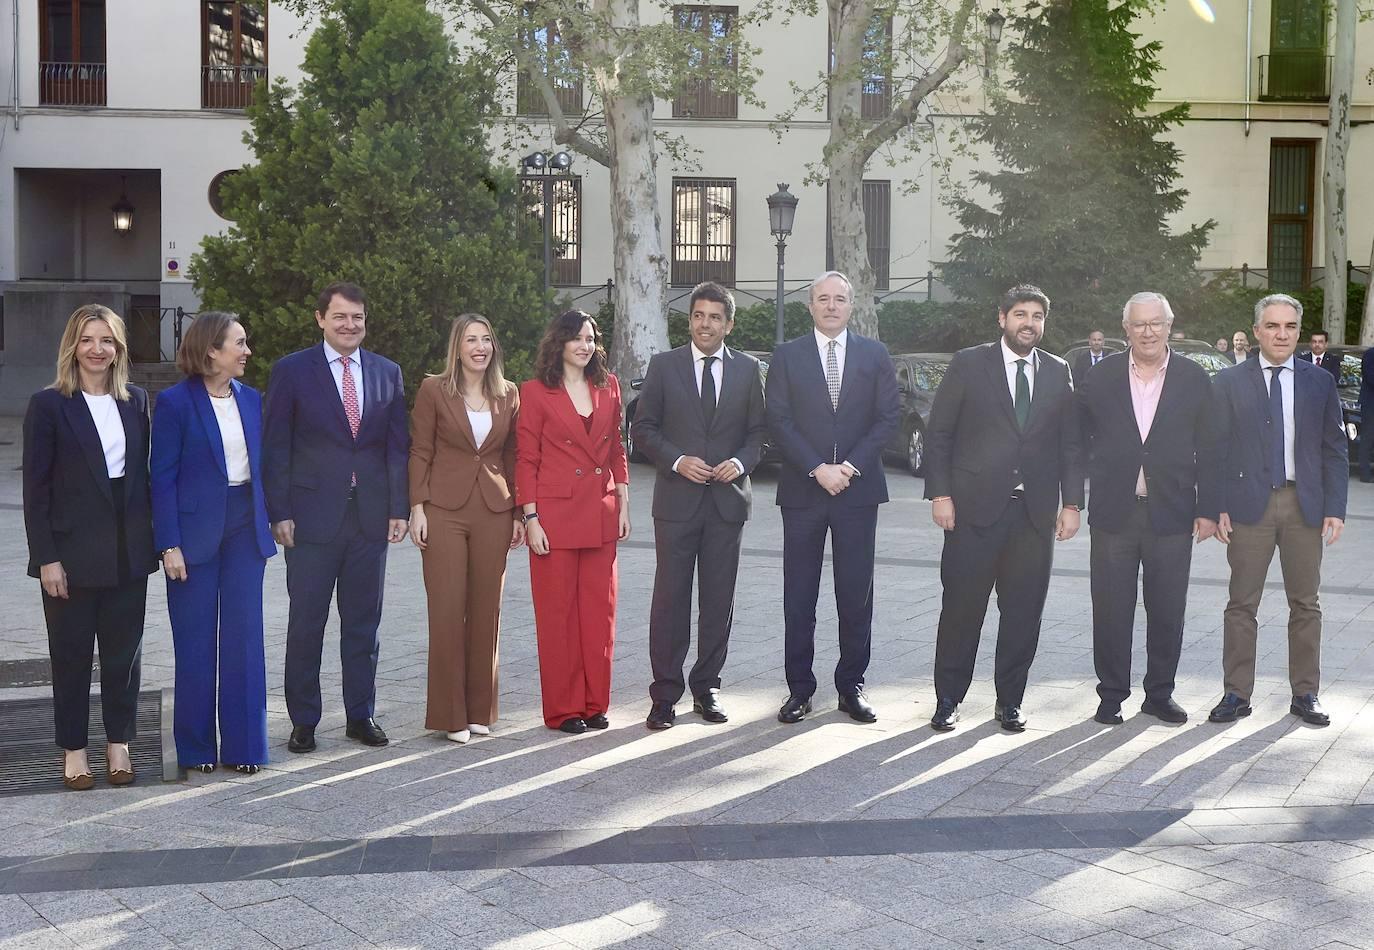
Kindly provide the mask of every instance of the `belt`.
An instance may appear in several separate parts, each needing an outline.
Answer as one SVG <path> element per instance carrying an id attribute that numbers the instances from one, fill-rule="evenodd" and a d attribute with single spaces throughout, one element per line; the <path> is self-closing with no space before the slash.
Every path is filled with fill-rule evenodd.
<path id="1" fill-rule="evenodd" d="M 1137 503 L 1146 503 L 1148 500 L 1148 495 L 1138 494 L 1135 497 Z"/>
<path id="2" fill-rule="evenodd" d="M 1275 486 L 1273 490 L 1280 490 L 1284 488 L 1296 488 L 1296 480 L 1289 479 L 1279 486 Z"/>
<path id="3" fill-rule="evenodd" d="M 1014 489 L 1011 493 L 1010 498 L 1013 500 L 1018 500 L 1022 498 L 1025 493 L 1024 489 Z"/>

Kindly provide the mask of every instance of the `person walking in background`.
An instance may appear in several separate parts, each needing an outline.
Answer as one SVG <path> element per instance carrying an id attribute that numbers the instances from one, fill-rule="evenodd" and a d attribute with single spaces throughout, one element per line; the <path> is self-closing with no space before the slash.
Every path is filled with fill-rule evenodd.
<path id="1" fill-rule="evenodd" d="M 210 311 L 199 314 L 184 334 L 176 363 L 187 378 L 159 394 L 152 435 L 151 482 L 154 534 L 167 580 L 167 600 L 176 657 L 174 734 L 180 766 L 208 773 L 220 762 L 242 774 L 255 774 L 268 760 L 263 615 L 263 582 L 266 560 L 276 554 L 264 500 L 261 461 L 262 406 L 259 392 L 239 382 L 251 353 L 244 328 L 233 313 Z M 216 742 L 216 707 L 220 734 Z"/>
<path id="2" fill-rule="evenodd" d="M 1221 337 L 1216 341 L 1215 346 L 1216 351 L 1233 363 L 1235 362 L 1235 356 L 1231 353 L 1230 346 L 1230 340 L 1225 337 Z"/>
<path id="3" fill-rule="evenodd" d="M 523 514 L 530 555 L 530 585 L 535 612 L 544 724 L 571 735 L 608 727 L 617 588 L 617 542 L 630 536 L 628 466 L 620 433 L 622 406 L 618 381 L 609 371 L 594 319 L 582 311 L 570 310 L 555 317 L 544 333 L 535 359 L 535 377 L 521 385 L 517 444 L 516 495 Z"/>
<path id="4" fill-rule="evenodd" d="M 1096 366 L 1109 355 L 1104 351 L 1105 341 L 1105 333 L 1100 329 L 1094 329 L 1088 334 L 1089 349 L 1080 353 L 1077 357 L 1072 368 L 1074 385 L 1081 386 L 1089 371 Z"/>
<path id="5" fill-rule="evenodd" d="M 128 383 L 130 366 L 125 323 L 110 308 L 88 303 L 72 312 L 59 343 L 55 381 L 30 399 L 23 426 L 23 511 L 29 552 L 28 575 L 40 580 L 51 662 L 56 745 L 64 749 L 64 785 L 73 790 L 89 790 L 94 782 L 87 754 L 90 687 L 94 646 L 99 643 L 102 718 L 106 736 L 107 782 L 125 786 L 135 779 L 128 746 L 135 733 L 148 575 L 156 569 L 148 485 L 149 416 L 147 392 Z"/>
<path id="6" fill-rule="evenodd" d="M 656 565 L 649 634 L 653 681 L 650 687 L 651 708 L 645 722 L 649 729 L 671 728 L 675 719 L 674 705 L 689 686 L 695 712 L 711 723 L 729 719 L 718 697 L 730 633 L 742 535 L 752 507 L 751 473 L 760 460 L 767 431 L 761 370 L 757 359 L 724 346 L 734 324 L 735 300 L 727 289 L 708 281 L 694 288 L 689 302 L 689 344 L 652 357 L 640 394 L 633 424 L 634 441 L 656 466 L 653 507 Z M 683 665 L 691 643 L 691 599 L 694 576 L 700 574 L 697 660 L 684 684 Z"/>
<path id="7" fill-rule="evenodd" d="M 411 539 L 421 551 L 429 617 L 429 647 L 426 728 L 444 732 L 449 739 L 464 744 L 473 735 L 487 735 L 497 716 L 497 661 L 501 603 L 508 551 L 523 542 L 524 528 L 515 510 L 513 491 L 519 394 L 515 386 L 504 378 L 502 352 L 489 320 L 470 312 L 453 320 L 444 371 L 421 382 L 412 417 L 412 438 L 409 465 Z"/>
<path id="8" fill-rule="evenodd" d="M 1232 338 L 1232 343 L 1233 361 L 1236 363 L 1241 363 L 1250 358 L 1253 354 L 1247 334 L 1243 331 L 1237 331 Z"/>
<path id="9" fill-rule="evenodd" d="M 293 727 L 287 750 L 297 753 L 313 751 L 322 708 L 319 675 L 324 633 L 336 587 L 340 620 L 340 647 L 347 736 L 370 746 L 386 745 L 389 739 L 375 719 L 375 677 L 388 543 L 398 543 L 407 537 L 407 469 L 409 442 L 406 400 L 399 365 L 360 346 L 367 332 L 364 291 L 353 283 L 331 283 L 319 296 L 315 318 L 324 338 L 321 344 L 281 357 L 271 371 L 265 409 L 263 454 L 265 498 L 274 536 L 285 549 L 290 600 L 286 650 L 285 699 Z"/>
<path id="10" fill-rule="evenodd" d="M 1056 539 L 1065 541 L 1076 535 L 1084 495 L 1077 408 L 1066 362 L 1038 348 L 1051 302 L 1041 289 L 1027 284 L 1007 290 L 998 306 L 1001 337 L 997 342 L 966 348 L 955 355 L 937 391 L 928 428 L 925 494 L 932 502 L 932 520 L 945 531 L 941 565 L 943 597 L 937 636 L 934 675 L 937 705 L 930 724 L 938 731 L 953 730 L 972 678 L 989 596 L 996 589 L 1000 616 L 995 663 L 996 717 L 1006 731 L 1021 732 L 1027 725 L 1021 705 L 1037 647 Z"/>
<path id="11" fill-rule="evenodd" d="M 1110 357 L 1078 390 L 1078 405 L 1089 480 L 1090 574 L 1093 614 L 1093 652 L 1100 702 L 1094 720 L 1108 726 L 1122 723 L 1121 706 L 1130 693 L 1132 640 L 1140 572 L 1144 571 L 1143 596 L 1147 619 L 1143 713 L 1174 724 L 1186 722 L 1188 713 L 1172 698 L 1182 645 L 1192 547 L 1215 533 L 1215 521 L 1198 516 L 1198 510 L 1215 507 L 1213 468 L 1205 463 L 1204 440 L 1210 393 L 1207 371 L 1187 358 L 1176 358 L 1166 343 L 1174 316 L 1166 297 L 1144 291 L 1125 303 L 1122 322 L 1129 348 L 1125 354 Z"/>
<path id="12" fill-rule="evenodd" d="M 1307 352 L 1298 354 L 1298 358 L 1312 363 L 1326 370 L 1336 378 L 1339 387 L 1341 357 L 1337 354 L 1329 351 L 1329 334 L 1324 330 L 1317 330 L 1312 332 L 1309 338 L 1309 348 Z"/>
<path id="13" fill-rule="evenodd" d="M 1255 677 L 1257 614 L 1273 552 L 1279 552 L 1289 609 L 1288 640 L 1291 713 L 1314 725 L 1328 725 L 1329 717 L 1319 701 L 1322 615 L 1318 592 L 1323 543 L 1331 545 L 1341 536 L 1347 507 L 1349 451 L 1334 377 L 1295 357 L 1303 309 L 1299 300 L 1284 294 L 1270 294 L 1255 303 L 1255 331 L 1260 357 L 1217 373 L 1212 383 L 1215 455 L 1221 492 L 1214 511 L 1218 539 L 1227 546 L 1231 577 L 1223 629 L 1224 696 L 1208 717 L 1215 722 L 1230 722 L 1250 714 Z"/>
<path id="14" fill-rule="evenodd" d="M 817 683 L 813 669 L 816 611 L 826 538 L 830 535 L 840 654 L 834 674 L 839 709 L 857 722 L 874 723 L 878 717 L 863 689 L 870 658 L 874 587 L 873 575 L 878 507 L 889 500 L 881 453 L 899 423 L 900 402 L 890 358 L 883 344 L 847 330 L 853 309 L 853 287 L 846 275 L 830 270 L 812 281 L 808 303 L 814 331 L 780 345 L 772 355 L 766 386 L 766 414 L 773 439 L 785 459 L 779 472 L 776 502 L 782 508 L 784 575 L 785 672 L 789 694 L 778 713 L 779 722 L 797 723 L 810 713 Z"/>

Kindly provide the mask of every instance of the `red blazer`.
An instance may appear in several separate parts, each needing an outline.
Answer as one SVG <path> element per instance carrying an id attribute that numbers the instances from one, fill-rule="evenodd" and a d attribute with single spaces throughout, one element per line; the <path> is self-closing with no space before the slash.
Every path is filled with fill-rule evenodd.
<path id="1" fill-rule="evenodd" d="M 562 385 L 552 390 L 536 379 L 522 383 L 517 430 L 516 505 L 535 503 L 551 548 L 589 548 L 616 541 L 619 533 L 619 502 L 614 485 L 628 482 L 628 465 L 620 434 L 622 410 L 618 381 L 612 374 L 604 388 L 590 387 L 594 405 L 590 434 Z"/>

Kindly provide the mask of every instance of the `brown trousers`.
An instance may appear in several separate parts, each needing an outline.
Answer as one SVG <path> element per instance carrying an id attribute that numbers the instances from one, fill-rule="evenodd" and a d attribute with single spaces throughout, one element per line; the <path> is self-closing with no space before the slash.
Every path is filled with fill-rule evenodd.
<path id="1" fill-rule="evenodd" d="M 462 509 L 450 510 L 425 503 L 428 526 L 428 545 L 422 555 L 429 619 L 429 650 L 426 729 L 458 732 L 473 723 L 491 725 L 497 718 L 497 674 L 500 609 L 513 520 L 512 511 L 491 512 L 479 492 L 473 491 Z"/>
<path id="2" fill-rule="evenodd" d="M 1227 555 L 1231 570 L 1229 601 L 1224 614 L 1223 666 L 1226 690 L 1248 701 L 1252 696 L 1255 677 L 1257 629 L 1256 615 L 1274 550 L 1278 549 L 1288 606 L 1289 674 L 1293 696 L 1319 692 L 1320 680 L 1321 612 L 1318 595 L 1323 542 L 1320 528 L 1311 527 L 1301 518 L 1296 489 L 1289 487 L 1273 491 L 1262 520 L 1252 525 L 1234 524 Z"/>

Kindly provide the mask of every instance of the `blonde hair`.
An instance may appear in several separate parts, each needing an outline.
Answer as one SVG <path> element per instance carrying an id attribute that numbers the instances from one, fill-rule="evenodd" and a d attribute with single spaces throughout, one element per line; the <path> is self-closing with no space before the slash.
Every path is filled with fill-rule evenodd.
<path id="1" fill-rule="evenodd" d="M 447 350 L 446 364 L 443 371 L 435 375 L 439 378 L 442 391 L 450 397 L 461 397 L 462 365 L 460 355 L 460 344 L 467 329 L 475 323 L 486 328 L 492 339 L 492 354 L 482 378 L 482 392 L 489 401 L 505 396 L 513 386 L 504 376 L 502 352 L 494 328 L 485 316 L 475 313 L 463 313 L 453 319 Z"/>
<path id="2" fill-rule="evenodd" d="M 125 324 L 121 317 L 109 308 L 98 304 L 86 304 L 76 309 L 70 316 L 59 345 L 55 378 L 50 387 L 68 398 L 81 390 L 80 375 L 76 354 L 78 344 L 88 323 L 102 321 L 108 325 L 115 342 L 116 353 L 108 371 L 107 380 L 109 393 L 119 400 L 126 401 L 130 399 L 129 383 L 130 365 Z"/>

